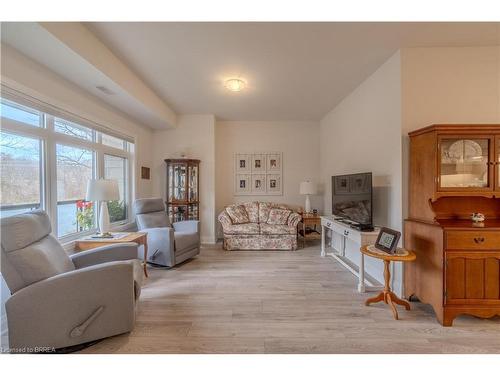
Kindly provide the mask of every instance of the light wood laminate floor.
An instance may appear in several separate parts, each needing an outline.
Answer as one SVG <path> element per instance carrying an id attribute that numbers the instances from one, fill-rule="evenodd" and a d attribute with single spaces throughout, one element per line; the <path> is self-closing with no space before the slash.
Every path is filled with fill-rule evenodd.
<path id="1" fill-rule="evenodd" d="M 356 290 L 356 278 L 331 258 L 321 258 L 318 245 L 292 252 L 266 251 L 223 251 L 220 246 L 204 247 L 199 256 L 179 267 L 169 270 L 149 268 L 149 278 L 145 281 L 139 305 L 136 326 L 133 332 L 104 340 L 82 351 L 82 353 L 500 353 L 500 317 L 486 320 L 470 317 L 459 317 L 450 329 L 438 324 L 429 306 L 413 302 L 411 311 L 400 310 L 400 321 L 394 321 L 389 307 L 381 303 L 365 308 L 364 300 L 375 293 L 359 294 Z"/>

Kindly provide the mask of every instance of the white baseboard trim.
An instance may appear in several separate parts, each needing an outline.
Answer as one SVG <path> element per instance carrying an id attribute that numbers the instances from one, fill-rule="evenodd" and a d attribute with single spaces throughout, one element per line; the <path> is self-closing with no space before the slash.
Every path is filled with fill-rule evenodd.
<path id="1" fill-rule="evenodd" d="M 202 235 L 201 240 L 201 244 L 204 245 L 204 244 L 209 245 L 215 245 L 216 243 L 216 239 L 213 237 L 203 237 Z"/>

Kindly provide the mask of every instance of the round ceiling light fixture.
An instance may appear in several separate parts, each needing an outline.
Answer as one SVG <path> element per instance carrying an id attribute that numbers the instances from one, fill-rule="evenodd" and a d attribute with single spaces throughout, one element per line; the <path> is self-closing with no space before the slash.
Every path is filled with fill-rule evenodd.
<path id="1" fill-rule="evenodd" d="M 225 81 L 224 86 L 229 90 L 234 92 L 238 92 L 243 90 L 246 86 L 246 82 L 240 79 L 236 78 L 232 78 Z"/>

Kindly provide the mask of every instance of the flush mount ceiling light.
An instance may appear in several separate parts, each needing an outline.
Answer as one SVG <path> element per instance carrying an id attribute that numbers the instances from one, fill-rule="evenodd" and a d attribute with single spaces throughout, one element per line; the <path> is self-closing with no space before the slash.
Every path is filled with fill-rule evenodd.
<path id="1" fill-rule="evenodd" d="M 243 80 L 235 78 L 231 79 L 229 79 L 225 81 L 224 86 L 229 90 L 234 92 L 238 92 L 243 90 L 246 86 L 246 82 L 243 81 Z"/>

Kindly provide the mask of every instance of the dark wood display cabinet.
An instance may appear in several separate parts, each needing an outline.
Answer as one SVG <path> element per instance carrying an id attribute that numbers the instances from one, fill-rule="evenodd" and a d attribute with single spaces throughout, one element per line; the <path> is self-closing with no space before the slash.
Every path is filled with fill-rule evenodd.
<path id="1" fill-rule="evenodd" d="M 166 167 L 166 198 L 167 212 L 172 222 L 187 220 L 199 220 L 199 209 L 200 205 L 199 196 L 199 168 L 200 160 L 190 159 L 165 159 Z"/>
<path id="2" fill-rule="evenodd" d="M 405 222 L 405 247 L 412 249 L 417 253 L 417 261 L 405 265 L 405 293 L 407 297 L 415 296 L 425 303 L 431 304 L 439 322 L 445 326 L 451 326 L 456 316 L 466 314 L 484 318 L 500 315 L 500 125 L 433 125 L 410 133 L 409 217 Z M 473 223 L 470 216 L 474 212 L 484 213 L 486 220 L 481 223 Z"/>

